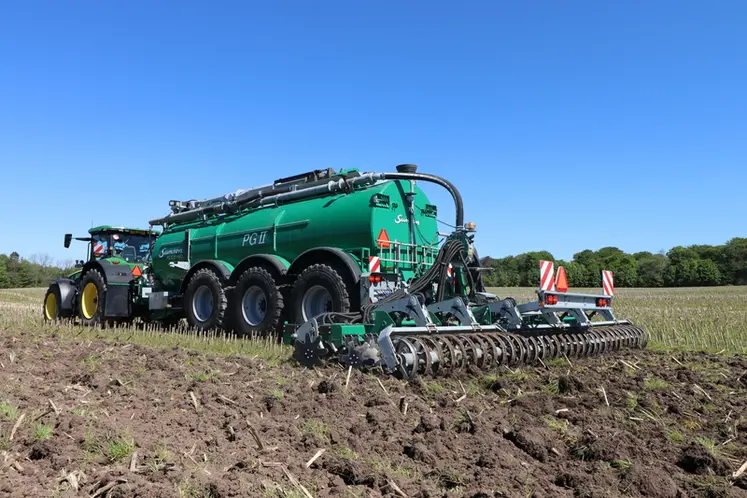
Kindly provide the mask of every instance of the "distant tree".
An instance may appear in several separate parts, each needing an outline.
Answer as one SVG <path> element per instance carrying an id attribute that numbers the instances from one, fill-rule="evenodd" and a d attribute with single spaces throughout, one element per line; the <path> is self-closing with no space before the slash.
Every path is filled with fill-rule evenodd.
<path id="1" fill-rule="evenodd" d="M 648 253 L 640 256 L 639 253 L 633 256 L 637 259 L 637 281 L 636 285 L 640 287 L 662 287 L 665 283 L 665 274 L 669 264 L 669 260 L 665 255 Z"/>
<path id="2" fill-rule="evenodd" d="M 719 285 L 721 282 L 721 274 L 717 265 L 715 262 L 709 259 L 701 259 L 696 261 L 695 274 L 696 272 L 696 283 L 692 283 L 691 285 L 704 286 L 708 286 Z"/>
<path id="3" fill-rule="evenodd" d="M 6 288 L 10 288 L 10 281 L 8 276 L 6 262 L 1 260 L 0 261 L 0 289 Z M 1 255 L 3 256 L 7 261 L 7 257 L 5 255 Z"/>
<path id="4" fill-rule="evenodd" d="M 565 269 L 569 287 L 581 287 L 584 281 L 585 277 L 585 270 L 583 266 L 577 262 L 573 261 L 569 262 L 557 261 L 558 266 L 563 266 Z"/>
<path id="5" fill-rule="evenodd" d="M 554 261 L 552 254 L 546 251 L 536 251 L 522 254 L 516 257 L 516 268 L 518 272 L 519 280 L 519 286 L 530 287 L 539 287 L 540 275 L 539 262 L 542 260 Z"/>
<path id="6" fill-rule="evenodd" d="M 685 261 L 695 260 L 699 258 L 698 252 L 691 248 L 686 247 L 682 246 L 677 246 L 668 251 L 667 256 L 673 265 L 677 265 Z"/>
<path id="7" fill-rule="evenodd" d="M 725 259 L 725 265 L 724 263 L 725 273 L 724 277 L 727 283 L 735 285 L 743 285 L 747 284 L 747 238 L 733 238 L 726 243 L 723 249 L 723 255 Z"/>
<path id="8" fill-rule="evenodd" d="M 34 273 L 34 269 L 31 263 L 25 260 L 24 260 L 19 263 L 18 268 L 15 274 L 15 280 L 13 283 L 13 288 L 24 288 L 31 287 L 35 284 Z"/>
<path id="9" fill-rule="evenodd" d="M 573 255 L 573 260 L 581 266 L 583 270 L 579 277 L 579 284 L 573 284 L 582 287 L 597 287 L 601 285 L 601 279 L 602 261 L 598 254 L 590 250 L 584 250 Z"/>

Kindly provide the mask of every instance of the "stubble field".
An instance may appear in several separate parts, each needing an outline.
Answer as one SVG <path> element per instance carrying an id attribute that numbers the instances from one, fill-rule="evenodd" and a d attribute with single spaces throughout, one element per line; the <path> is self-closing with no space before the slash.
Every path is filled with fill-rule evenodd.
<path id="1" fill-rule="evenodd" d="M 104 330 L 41 324 L 42 290 L 0 290 L 0 496 L 71 496 L 284 497 L 363 496 L 456 497 L 747 496 L 747 357 L 747 288 L 617 290 L 616 314 L 648 329 L 653 338 L 649 349 L 591 358 L 563 358 L 540 366 L 405 383 L 376 373 L 354 372 L 346 386 L 346 372 L 334 365 L 311 372 L 288 362 L 289 349 L 274 344 L 135 329 Z M 533 298 L 531 289 L 492 289 L 500 296 L 511 295 L 520 300 Z"/>

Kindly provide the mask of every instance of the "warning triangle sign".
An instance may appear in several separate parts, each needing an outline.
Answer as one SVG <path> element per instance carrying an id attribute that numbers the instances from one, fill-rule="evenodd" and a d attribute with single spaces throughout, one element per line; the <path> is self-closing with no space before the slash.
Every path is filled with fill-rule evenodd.
<path id="1" fill-rule="evenodd" d="M 390 246 L 390 240 L 387 233 L 385 229 L 381 229 L 377 238 L 378 245 L 382 248 L 389 248 Z"/>
<path id="2" fill-rule="evenodd" d="M 568 288 L 568 283 L 565 270 L 563 266 L 559 266 L 556 278 L 556 283 L 555 287 L 558 292 L 567 292 Z"/>

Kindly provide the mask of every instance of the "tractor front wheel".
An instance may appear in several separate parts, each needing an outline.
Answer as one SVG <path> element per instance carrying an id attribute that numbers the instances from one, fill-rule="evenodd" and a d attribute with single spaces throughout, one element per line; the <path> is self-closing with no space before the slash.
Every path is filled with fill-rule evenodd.
<path id="1" fill-rule="evenodd" d="M 58 320 L 61 316 L 61 296 L 59 288 L 57 285 L 51 285 L 46 292 L 44 300 L 43 313 L 44 322 L 48 322 Z"/>
<path id="2" fill-rule="evenodd" d="M 350 311 L 350 299 L 347 285 L 338 271 L 330 265 L 324 264 L 316 264 L 310 266 L 303 271 L 294 284 L 291 294 L 292 317 L 295 324 L 302 324 L 320 314 L 327 312 L 339 312 L 344 313 Z"/>
<path id="3" fill-rule="evenodd" d="M 268 271 L 260 267 L 252 267 L 245 271 L 239 279 L 234 290 L 234 301 L 231 307 L 232 315 L 232 324 L 237 335 L 253 337 L 257 336 L 264 337 L 270 335 L 279 323 L 283 307 L 283 298 L 273 277 Z"/>
<path id="4" fill-rule="evenodd" d="M 189 326 L 201 331 L 222 328 L 224 324 L 227 301 L 226 292 L 218 275 L 211 268 L 204 268 L 197 271 L 190 279 L 184 295 L 184 310 Z"/>
<path id="5" fill-rule="evenodd" d="M 91 269 L 81 279 L 78 303 L 78 314 L 83 325 L 94 325 L 103 323 L 107 285 L 103 276 L 97 269 Z"/>

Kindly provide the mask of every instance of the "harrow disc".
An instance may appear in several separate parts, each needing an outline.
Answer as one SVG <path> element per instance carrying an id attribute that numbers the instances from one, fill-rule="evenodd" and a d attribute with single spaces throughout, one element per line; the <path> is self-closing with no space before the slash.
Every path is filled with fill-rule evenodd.
<path id="1" fill-rule="evenodd" d="M 322 359 L 326 357 L 329 353 L 328 348 L 323 344 L 321 336 L 317 335 L 313 338 L 309 335 L 303 340 L 296 340 L 294 346 L 294 352 L 292 356 L 292 359 L 307 367 L 321 366 L 323 362 Z"/>
<path id="2" fill-rule="evenodd" d="M 641 328 L 629 325 L 596 326 L 587 330 L 562 330 L 539 335 L 535 330 L 523 332 L 485 332 L 406 334 L 391 336 L 400 365 L 400 372 L 406 377 L 413 377 L 418 375 L 437 376 L 463 371 L 470 365 L 482 370 L 493 370 L 501 366 L 515 367 L 535 364 L 545 360 L 566 356 L 576 358 L 607 354 L 626 348 L 645 348 L 649 335 Z"/>

